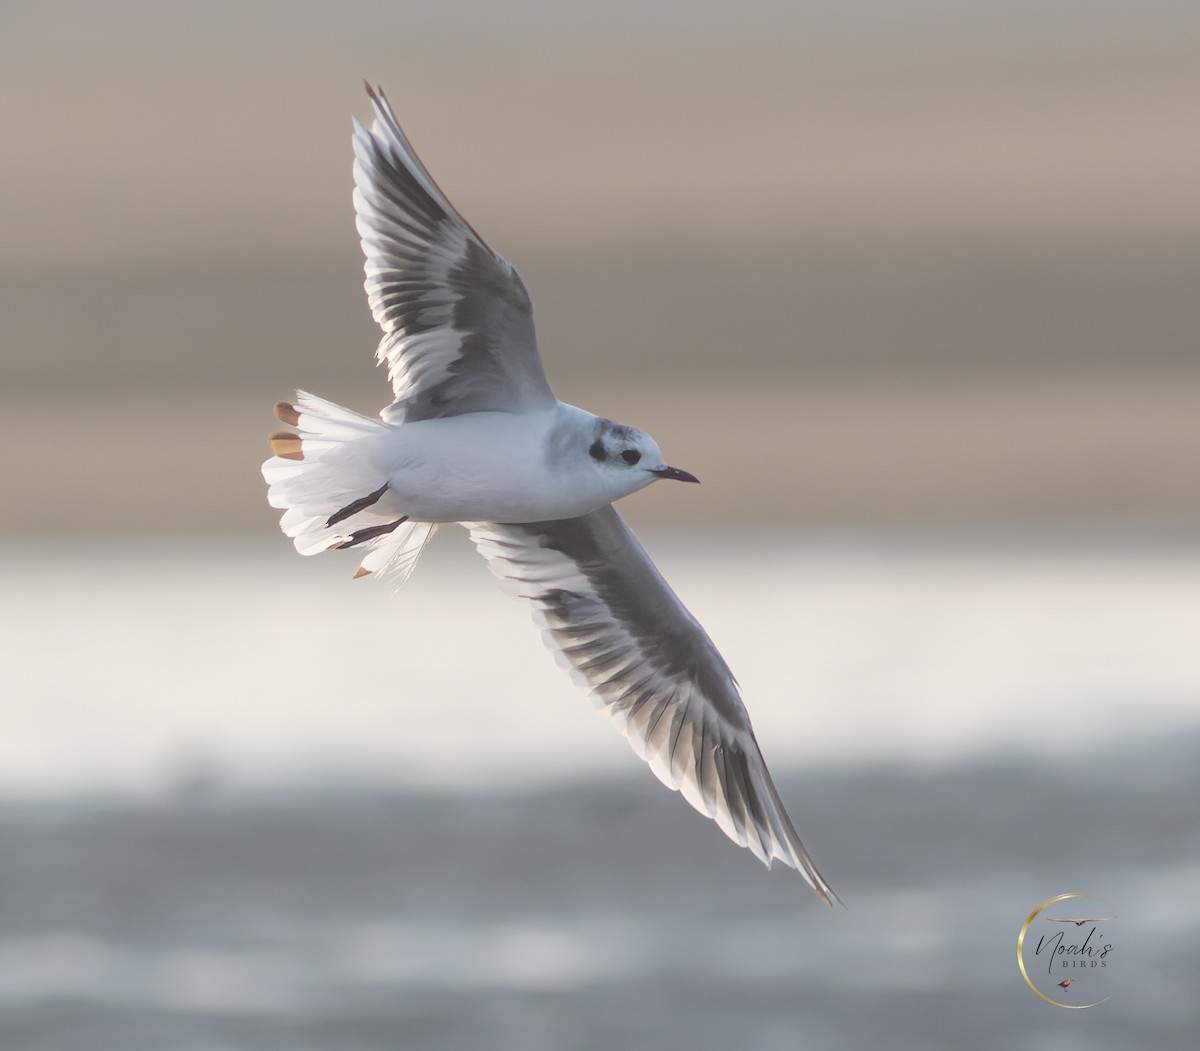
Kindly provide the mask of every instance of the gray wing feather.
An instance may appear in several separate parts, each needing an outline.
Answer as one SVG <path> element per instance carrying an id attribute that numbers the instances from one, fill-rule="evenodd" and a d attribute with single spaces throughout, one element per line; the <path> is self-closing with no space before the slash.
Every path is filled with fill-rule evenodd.
<path id="1" fill-rule="evenodd" d="M 529 601 L 547 643 L 574 678 L 611 717 L 636 752 L 666 786 L 680 791 L 692 806 L 715 821 L 726 834 L 769 866 L 774 858 L 798 870 L 827 903 L 836 900 L 800 840 L 773 785 L 730 670 L 701 626 L 679 601 L 615 509 L 610 506 L 577 519 L 519 524 L 466 523 L 472 539 L 508 591 Z"/>
<path id="2" fill-rule="evenodd" d="M 376 116 L 369 131 L 355 120 L 354 206 L 365 259 L 365 286 L 373 316 L 384 332 L 376 356 L 388 369 L 396 401 L 383 415 L 392 423 L 492 410 L 520 412 L 556 404 L 537 351 L 530 298 L 514 268 L 491 250 L 452 206 L 412 149 L 383 93 L 367 86 Z"/>

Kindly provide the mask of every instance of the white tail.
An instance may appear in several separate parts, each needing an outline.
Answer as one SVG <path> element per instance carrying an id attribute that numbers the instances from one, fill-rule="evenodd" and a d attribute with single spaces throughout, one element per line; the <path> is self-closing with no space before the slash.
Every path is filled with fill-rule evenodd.
<path id="1" fill-rule="evenodd" d="M 284 510 L 280 525 L 303 556 L 334 548 L 362 547 L 366 553 L 355 576 L 390 571 L 402 583 L 413 570 L 422 549 L 437 528 L 433 523 L 408 521 L 386 497 L 388 479 L 378 465 L 377 446 L 392 429 L 391 425 L 300 391 L 295 404 L 280 402 L 275 408 L 276 417 L 296 430 L 271 434 L 270 441 L 274 455 L 262 465 L 270 506 Z"/>

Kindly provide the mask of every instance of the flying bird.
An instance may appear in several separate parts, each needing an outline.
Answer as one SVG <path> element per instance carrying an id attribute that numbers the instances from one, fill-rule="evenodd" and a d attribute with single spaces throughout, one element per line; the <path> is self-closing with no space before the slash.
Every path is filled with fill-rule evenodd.
<path id="1" fill-rule="evenodd" d="M 1110 921 L 1116 918 L 1114 915 L 1109 917 L 1091 918 L 1053 918 L 1047 917 L 1047 922 L 1070 923 L 1080 927 L 1088 923 L 1094 923 Z"/>
<path id="2" fill-rule="evenodd" d="M 679 601 L 612 503 L 661 479 L 696 483 L 695 475 L 666 463 L 657 443 L 645 432 L 558 401 L 547 381 L 536 343 L 530 298 L 516 270 L 488 246 L 445 196 L 413 150 L 383 92 L 366 85 L 375 116 L 370 129 L 354 121 L 354 204 L 365 261 L 365 285 L 369 306 L 383 334 L 375 356 L 388 370 L 395 399 L 374 418 L 303 392 L 276 407 L 276 417 L 291 429 L 270 435 L 273 456 L 262 465 L 270 506 L 283 510 L 280 527 L 304 556 L 330 549 L 359 549 L 363 555 L 355 577 L 374 574 L 406 579 L 439 524 L 461 524 L 506 590 L 528 602 L 546 643 L 661 780 L 769 867 L 774 859 L 797 870 L 827 903 L 837 900 L 802 844 L 768 772 L 731 671 L 701 626 Z"/>

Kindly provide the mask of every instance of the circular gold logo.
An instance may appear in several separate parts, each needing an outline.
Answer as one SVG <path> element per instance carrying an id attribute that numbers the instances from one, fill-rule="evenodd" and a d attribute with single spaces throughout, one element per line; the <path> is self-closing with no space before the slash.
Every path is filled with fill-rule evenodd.
<path id="1" fill-rule="evenodd" d="M 1104 899 L 1082 892 L 1068 892 L 1051 898 L 1035 908 L 1022 926 L 1017 941 L 1017 953 L 1020 972 L 1031 989 L 1046 1002 L 1068 1009 L 1081 1009 L 1095 1006 L 1108 1000 L 1114 952 L 1111 925 L 1116 918 L 1115 909 Z"/>

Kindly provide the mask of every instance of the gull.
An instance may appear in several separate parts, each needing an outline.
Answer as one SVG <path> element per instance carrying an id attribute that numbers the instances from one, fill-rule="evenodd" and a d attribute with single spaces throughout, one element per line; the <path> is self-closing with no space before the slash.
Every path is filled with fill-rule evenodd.
<path id="1" fill-rule="evenodd" d="M 548 383 L 536 344 L 530 299 L 516 269 L 494 252 L 454 208 L 415 153 L 383 92 L 366 85 L 375 116 L 370 129 L 354 120 L 354 204 L 365 261 L 365 287 L 370 308 L 383 334 L 375 356 L 388 370 L 395 400 L 372 418 L 303 392 L 276 407 L 276 417 L 292 429 L 270 435 L 273 456 L 262 465 L 270 506 L 284 511 L 280 526 L 303 556 L 330 549 L 360 549 L 363 555 L 355 577 L 386 573 L 403 582 L 439 524 L 460 523 L 507 591 L 528 602 L 547 645 L 661 781 L 770 867 L 774 859 L 797 870 L 828 904 L 837 900 L 805 849 L 772 782 L 731 670 L 701 626 L 677 598 L 612 503 L 663 479 L 696 483 L 695 475 L 666 464 L 658 445 L 647 433 L 559 402 Z"/>

